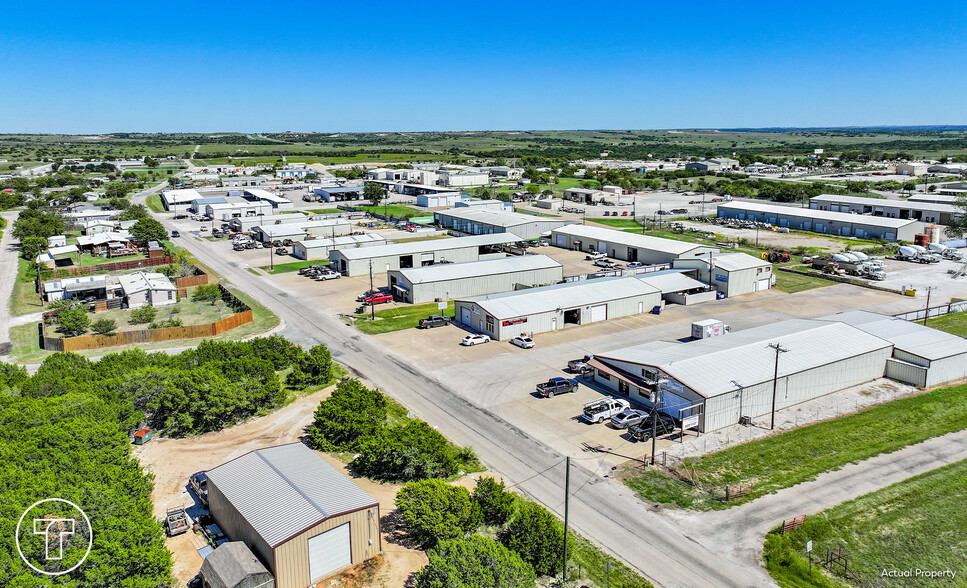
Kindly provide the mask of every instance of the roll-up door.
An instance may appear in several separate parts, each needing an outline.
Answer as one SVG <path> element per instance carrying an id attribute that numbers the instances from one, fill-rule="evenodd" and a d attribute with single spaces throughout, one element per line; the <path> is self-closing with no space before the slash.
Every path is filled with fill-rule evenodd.
<path id="1" fill-rule="evenodd" d="M 348 522 L 335 528 L 308 539 L 308 548 L 310 581 L 318 580 L 352 564 L 350 537 L 350 526 Z"/>
<path id="2" fill-rule="evenodd" d="M 557 235 L 557 246 L 563 248 L 567 248 L 567 236 L 565 235 Z"/>
<path id="3" fill-rule="evenodd" d="M 468 326 L 472 326 L 471 317 L 471 312 L 470 308 L 466 307 L 461 307 L 461 322 Z"/>
<path id="4" fill-rule="evenodd" d="M 590 307 L 590 322 L 594 322 L 603 321 L 607 319 L 607 305 L 605 304 Z"/>

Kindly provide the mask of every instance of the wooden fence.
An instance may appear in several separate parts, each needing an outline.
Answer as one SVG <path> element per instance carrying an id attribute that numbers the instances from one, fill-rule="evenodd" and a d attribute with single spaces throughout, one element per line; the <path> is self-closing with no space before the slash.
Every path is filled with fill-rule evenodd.
<path id="1" fill-rule="evenodd" d="M 63 271 L 69 276 L 89 275 L 101 272 L 122 271 L 141 268 L 154 267 L 173 264 L 177 260 L 172 256 L 163 256 L 161 257 L 113 262 L 90 266 L 69 266 L 54 268 L 54 272 Z"/>

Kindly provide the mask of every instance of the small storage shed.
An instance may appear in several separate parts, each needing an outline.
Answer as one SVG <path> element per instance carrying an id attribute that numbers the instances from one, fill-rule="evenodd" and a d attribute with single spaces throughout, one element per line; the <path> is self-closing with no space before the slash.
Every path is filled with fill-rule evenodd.
<path id="1" fill-rule="evenodd" d="M 255 556 L 242 541 L 234 541 L 221 544 L 205 557 L 200 570 L 204 588 L 274 588 L 275 584 L 273 576 Z"/>

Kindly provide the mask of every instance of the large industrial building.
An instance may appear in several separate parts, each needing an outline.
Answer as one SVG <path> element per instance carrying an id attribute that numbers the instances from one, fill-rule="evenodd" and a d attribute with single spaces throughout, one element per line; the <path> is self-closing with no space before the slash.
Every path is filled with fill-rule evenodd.
<path id="1" fill-rule="evenodd" d="M 211 515 L 229 540 L 243 542 L 274 576 L 276 588 L 303 588 L 317 583 L 349 567 L 378 555 L 382 551 L 378 501 L 300 442 L 253 451 L 208 471 L 208 496 Z"/>
<path id="2" fill-rule="evenodd" d="M 563 248 L 588 252 L 602 252 L 613 258 L 632 262 L 636 261 L 648 264 L 670 263 L 677 259 L 706 255 L 710 252 L 718 252 L 717 248 L 699 244 L 620 231 L 604 228 L 576 224 L 554 229 L 551 234 L 551 244 Z"/>
<path id="3" fill-rule="evenodd" d="M 171 211 L 187 211 L 191 206 L 192 202 L 203 197 L 196 189 L 174 189 L 163 191 L 161 195 L 161 201 L 166 210 Z"/>
<path id="4" fill-rule="evenodd" d="M 852 213 L 899 219 L 911 219 L 928 223 L 950 224 L 953 217 L 962 213 L 958 208 L 950 204 L 942 204 L 910 200 L 899 200 L 823 194 L 810 199 L 810 209 Z"/>
<path id="5" fill-rule="evenodd" d="M 435 221 L 440 227 L 472 235 L 477 235 L 507 233 L 513 233 L 523 240 L 531 240 L 536 239 L 556 228 L 575 223 L 575 220 L 553 219 L 546 217 L 537 217 L 513 212 L 490 210 L 475 210 L 471 208 L 456 208 L 433 213 Z"/>
<path id="6" fill-rule="evenodd" d="M 254 216 L 234 218 L 228 222 L 233 231 L 242 232 L 248 232 L 253 228 L 260 225 L 264 226 L 297 223 L 304 223 L 312 219 L 301 213 L 284 213 L 268 216 Z"/>
<path id="7" fill-rule="evenodd" d="M 558 262 L 544 255 L 526 255 L 464 263 L 440 264 L 424 267 L 388 271 L 388 284 L 395 298 L 402 301 L 416 304 L 518 290 L 522 287 L 528 288 L 558 283 L 563 279 L 563 266 Z"/>
<path id="8" fill-rule="evenodd" d="M 505 257 L 499 246 L 519 241 L 520 237 L 511 233 L 502 233 L 458 238 L 398 243 L 372 247 L 356 248 L 341 248 L 331 251 L 329 255 L 331 267 L 348 276 L 367 275 L 371 270 L 377 274 L 398 269 L 413 268 L 448 262 L 460 263 Z"/>
<path id="9" fill-rule="evenodd" d="M 896 165 L 895 172 L 896 174 L 901 175 L 920 176 L 928 173 L 928 169 L 930 168 L 930 164 L 921 162 L 912 162 L 908 163 L 903 163 Z"/>
<path id="10" fill-rule="evenodd" d="M 356 201 L 364 199 L 364 188 L 361 186 L 346 186 L 344 187 L 331 187 L 315 188 L 313 191 L 315 195 L 320 196 L 326 202 Z"/>
<path id="11" fill-rule="evenodd" d="M 760 417 L 771 413 L 777 352 L 769 345 L 778 344 L 787 351 L 779 354 L 775 406 L 780 409 L 882 377 L 894 346 L 890 342 L 843 323 L 794 319 L 719 336 L 685 343 L 658 341 L 612 351 L 595 353 L 591 364 L 596 382 L 650 407 L 653 390 L 660 390 L 660 410 L 676 418 L 699 415 L 699 431 L 712 431 L 738 423 L 743 416 Z"/>
<path id="12" fill-rule="evenodd" d="M 386 239 L 374 233 L 365 233 L 358 235 L 352 235 L 338 236 L 334 238 L 321 238 L 299 241 L 293 245 L 293 257 L 304 260 L 324 260 L 329 258 L 329 252 L 336 249 L 367 247 L 386 245 Z"/>
<path id="13" fill-rule="evenodd" d="M 914 241 L 915 235 L 922 232 L 924 225 L 920 221 L 889 218 L 773 205 L 754 202 L 733 202 L 718 205 L 718 217 L 765 222 L 776 226 L 825 234 L 891 241 Z"/>
<path id="14" fill-rule="evenodd" d="M 457 192 L 440 192 L 432 194 L 422 194 L 417 196 L 417 206 L 430 208 L 449 207 L 453 207 L 464 197 Z"/>
<path id="15" fill-rule="evenodd" d="M 332 238 L 347 235 L 351 232 L 349 220 L 341 218 L 334 219 L 308 220 L 301 223 L 266 224 L 253 227 L 250 232 L 251 238 L 267 243 L 279 239 L 301 240 L 309 236 L 328 237 Z"/>
<path id="16" fill-rule="evenodd" d="M 672 262 L 674 268 L 698 269 L 698 279 L 706 284 L 710 284 L 713 288 L 729 297 L 767 290 L 773 286 L 775 279 L 770 262 L 741 252 L 726 253 L 722 252 L 694 258 L 680 258 Z"/>
<path id="17" fill-rule="evenodd" d="M 658 288 L 634 277 L 600 278 L 459 300 L 454 303 L 456 320 L 497 340 L 509 339 L 524 333 L 538 333 L 558 330 L 570 325 L 582 325 L 650 311 L 661 303 L 661 293 Z"/>
<path id="18" fill-rule="evenodd" d="M 474 210 L 491 210 L 513 212 L 513 208 L 511 202 L 504 202 L 500 200 L 492 199 L 461 199 L 455 203 L 455 208 L 470 208 Z"/>

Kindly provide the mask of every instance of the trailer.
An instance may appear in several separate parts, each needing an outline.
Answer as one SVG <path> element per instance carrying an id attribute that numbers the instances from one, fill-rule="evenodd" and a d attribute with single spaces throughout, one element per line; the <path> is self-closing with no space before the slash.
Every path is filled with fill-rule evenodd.
<path id="1" fill-rule="evenodd" d="M 179 535 L 187 532 L 191 527 L 191 521 L 183 505 L 175 508 L 167 510 L 165 522 L 166 531 L 169 537 Z"/>
<path id="2" fill-rule="evenodd" d="M 865 259 L 861 261 L 857 258 L 846 254 L 835 254 L 830 258 L 813 258 L 811 263 L 814 269 L 818 269 L 827 274 L 856 276 L 879 281 L 884 280 L 886 275 L 882 268 L 882 263 L 878 260 Z"/>

